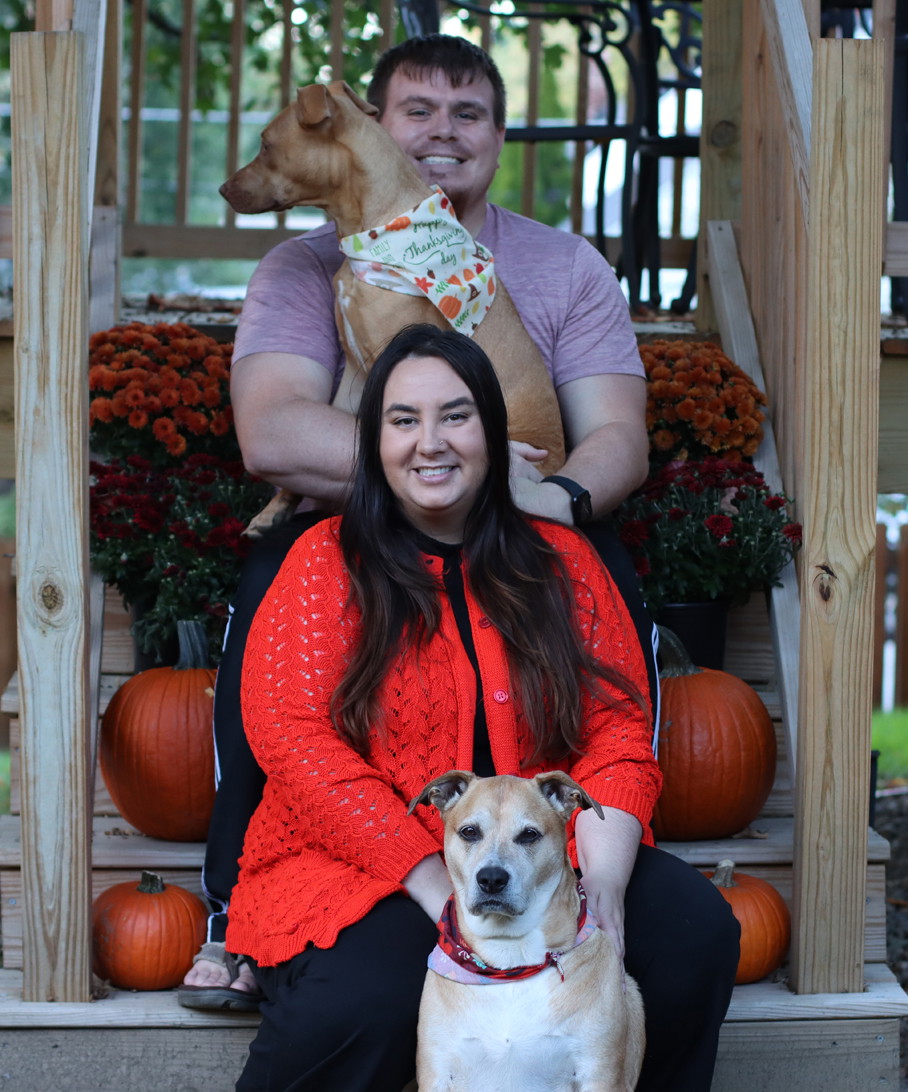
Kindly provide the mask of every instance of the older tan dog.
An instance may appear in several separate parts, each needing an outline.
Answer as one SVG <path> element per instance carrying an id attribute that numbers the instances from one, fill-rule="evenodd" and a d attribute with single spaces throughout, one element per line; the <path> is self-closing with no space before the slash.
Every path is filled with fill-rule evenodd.
<path id="1" fill-rule="evenodd" d="M 285 210 L 298 205 L 321 207 L 334 220 L 339 239 L 390 224 L 433 193 L 388 133 L 375 121 L 376 110 L 340 80 L 326 85 L 314 84 L 298 89 L 296 102 L 285 108 L 264 130 L 259 155 L 222 185 L 220 192 L 236 212 L 249 213 Z M 498 279 L 494 302 L 473 336 L 494 362 L 508 405 L 510 437 L 547 449 L 549 455 L 539 466 L 543 473 L 552 473 L 564 463 L 564 442 L 560 412 L 551 379 L 511 300 Z M 355 413 L 366 371 L 386 343 L 407 324 L 424 321 L 446 329 L 450 324 L 438 308 L 423 295 L 405 295 L 358 280 L 345 260 L 335 279 L 337 325 L 348 363 L 334 404 Z"/>
<path id="2" fill-rule="evenodd" d="M 452 771 L 432 781 L 411 804 L 428 803 L 438 807 L 445 822 L 445 859 L 454 888 L 452 920 L 449 904 L 441 923 L 439 946 L 433 951 L 420 1007 L 417 1068 L 419 1092 L 630 1092 L 635 1086 L 642 1063 L 644 1044 L 643 1006 L 636 983 L 625 972 L 611 942 L 590 918 L 583 920 L 585 903 L 566 852 L 566 823 L 575 808 L 594 808 L 601 817 L 601 807 L 567 775 L 557 771 L 526 779 L 510 776 L 483 778 L 461 771 Z"/>

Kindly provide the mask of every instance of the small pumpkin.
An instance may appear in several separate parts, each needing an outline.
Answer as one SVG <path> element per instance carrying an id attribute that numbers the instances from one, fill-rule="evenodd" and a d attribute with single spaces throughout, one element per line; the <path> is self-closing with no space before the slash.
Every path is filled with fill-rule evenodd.
<path id="1" fill-rule="evenodd" d="M 177 622 L 181 655 L 175 667 L 157 667 L 136 674 L 116 691 L 102 719 L 98 762 L 110 796 L 123 818 L 147 836 L 174 841 L 201 841 L 206 838 L 215 793 L 213 737 L 212 733 L 214 670 L 208 666 L 207 639 L 201 623 Z"/>
<path id="2" fill-rule="evenodd" d="M 193 957 L 205 939 L 208 915 L 204 903 L 193 893 L 177 885 L 165 885 L 158 875 L 145 871 L 138 886 L 134 881 L 117 884 L 102 892 L 94 901 L 92 913 L 93 967 L 96 975 L 120 988 L 140 990 L 168 989 L 178 985 L 192 965 Z"/>
<path id="3" fill-rule="evenodd" d="M 771 718 L 759 694 L 744 681 L 726 672 L 693 666 L 680 640 L 669 630 L 659 627 L 661 670 L 661 722 L 658 745 L 658 761 L 663 774 L 663 789 L 654 811 L 653 824 L 656 839 L 682 841 L 728 837 L 746 828 L 759 814 L 771 791 L 776 769 L 776 736 Z"/>
<path id="4" fill-rule="evenodd" d="M 784 899 L 774 886 L 763 879 L 743 873 L 735 873 L 735 863 L 726 859 L 720 861 L 716 870 L 706 874 L 729 904 L 741 927 L 740 954 L 735 983 L 744 984 L 758 981 L 768 976 L 781 965 L 789 948 L 791 929 L 790 911 Z"/>

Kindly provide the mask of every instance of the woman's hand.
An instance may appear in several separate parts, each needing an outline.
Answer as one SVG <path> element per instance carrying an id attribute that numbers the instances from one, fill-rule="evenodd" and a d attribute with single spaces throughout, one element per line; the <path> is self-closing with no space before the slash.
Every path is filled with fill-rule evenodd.
<path id="1" fill-rule="evenodd" d="M 439 854 L 433 854 L 423 859 L 403 878 L 402 883 L 410 896 L 428 915 L 433 922 L 437 922 L 441 916 L 443 908 L 453 889 L 447 870 Z"/>
<path id="2" fill-rule="evenodd" d="M 577 817 L 575 831 L 579 865 L 581 869 L 583 886 L 587 894 L 589 911 L 596 917 L 601 929 L 609 936 L 620 958 L 624 957 L 624 895 L 635 862 L 642 831 L 639 821 L 634 817 L 617 809 L 603 808 L 604 818 L 600 819 L 593 809 L 584 810 Z"/>

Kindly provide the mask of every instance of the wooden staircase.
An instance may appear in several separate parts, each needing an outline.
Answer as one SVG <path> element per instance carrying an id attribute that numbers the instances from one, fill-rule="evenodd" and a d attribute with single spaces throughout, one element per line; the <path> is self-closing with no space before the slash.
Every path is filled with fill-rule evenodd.
<path id="1" fill-rule="evenodd" d="M 18 764 L 18 725 L 14 718 L 11 731 L 11 815 L 0 817 L 0 931 L 4 964 L 0 976 L 0 1068 L 6 1089 L 39 1092 L 64 1087 L 73 1092 L 157 1092 L 161 1089 L 221 1092 L 232 1087 L 258 1023 L 256 1015 L 199 1013 L 178 1006 L 174 991 L 140 993 L 111 989 L 92 1003 L 22 1002 L 23 923 Z M 908 1000 L 886 964 L 885 869 L 889 844 L 871 830 L 867 843 L 864 992 L 860 993 L 794 995 L 788 988 L 786 967 L 764 982 L 736 988 L 721 1038 L 714 1092 L 821 1092 L 898 1084 L 899 1018 L 908 1014 Z M 722 857 L 733 857 L 740 869 L 769 880 L 791 902 L 794 827 L 788 744 L 775 682 L 775 661 L 768 608 L 759 596 L 731 613 L 726 668 L 757 687 L 777 726 L 779 761 L 775 785 L 762 815 L 743 836 L 715 841 L 663 844 L 663 848 L 703 870 L 712 869 Z M 199 894 L 204 844 L 159 841 L 139 833 L 118 816 L 100 779 L 96 781 L 92 844 L 92 897 L 111 884 L 137 878 L 144 867 Z M 115 593 L 107 590 L 100 695 L 100 711 L 132 668 L 128 621 Z M 19 705 L 15 677 L 0 701 L 0 710 L 15 717 Z"/>

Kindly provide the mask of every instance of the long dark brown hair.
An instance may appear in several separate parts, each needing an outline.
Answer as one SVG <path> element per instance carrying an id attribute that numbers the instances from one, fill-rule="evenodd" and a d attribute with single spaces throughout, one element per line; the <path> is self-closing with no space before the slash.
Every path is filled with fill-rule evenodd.
<path id="1" fill-rule="evenodd" d="M 416 540 L 385 477 L 379 452 L 385 387 L 392 371 L 404 358 L 427 357 L 443 359 L 470 389 L 483 429 L 490 466 L 466 522 L 463 547 L 465 579 L 481 609 L 503 635 L 515 692 L 535 743 L 528 765 L 543 759 L 557 761 L 580 751 L 582 698 L 590 690 L 607 703 L 621 705 L 598 685 L 599 679 L 617 686 L 627 700 L 647 710 L 643 697 L 620 671 L 597 662 L 587 651 L 580 635 L 570 577 L 558 551 L 548 544 L 515 505 L 510 493 L 507 413 L 500 385 L 489 358 L 468 336 L 428 325 L 408 326 L 392 340 L 376 360 L 365 383 L 360 405 L 357 454 L 350 492 L 340 530 L 340 542 L 351 580 L 351 596 L 363 620 L 348 669 L 332 698 L 331 716 L 337 731 L 359 752 L 367 755 L 369 730 L 382 722 L 376 694 L 391 662 L 407 641 L 426 641 L 439 626 L 440 610 L 436 578 L 427 570 Z"/>

